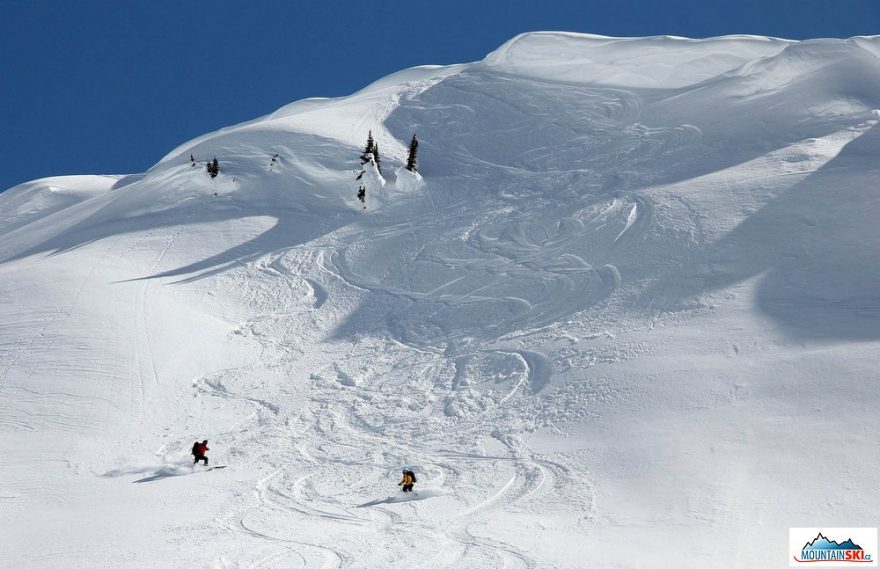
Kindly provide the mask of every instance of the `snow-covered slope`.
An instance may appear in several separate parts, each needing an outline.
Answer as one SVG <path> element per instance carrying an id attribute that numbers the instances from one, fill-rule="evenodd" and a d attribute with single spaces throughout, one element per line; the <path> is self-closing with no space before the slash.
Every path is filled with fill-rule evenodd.
<path id="1" fill-rule="evenodd" d="M 183 143 L 142 176 L 57 178 L 26 184 L 0 193 L 0 559 L 9 568 L 302 567 L 774 567 L 786 564 L 788 527 L 875 526 L 880 480 L 874 456 L 880 337 L 879 251 L 880 37 L 798 42 L 742 35 L 701 40 L 536 33 L 516 37 L 479 63 L 401 71 L 345 98 L 300 100 L 262 118 Z M 370 130 L 381 148 L 385 186 L 370 183 L 366 212 L 356 198 L 358 158 Z M 412 133 L 419 135 L 422 184 L 400 171 Z M 189 447 L 206 437 L 213 470 L 190 466 Z M 416 470 L 418 494 L 403 497 L 396 486 L 403 468 Z M 217 156 L 221 174 L 210 179 L 204 164 Z"/>

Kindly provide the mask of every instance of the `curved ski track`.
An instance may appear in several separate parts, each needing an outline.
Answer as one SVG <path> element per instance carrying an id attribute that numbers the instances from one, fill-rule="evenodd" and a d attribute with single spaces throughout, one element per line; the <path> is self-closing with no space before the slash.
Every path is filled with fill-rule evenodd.
<path id="1" fill-rule="evenodd" d="M 237 446 L 268 446 L 275 450 L 254 458 L 273 464 L 273 472 L 257 482 L 251 498 L 234 501 L 217 526 L 258 544 L 259 557 L 230 551 L 223 555 L 222 567 L 363 567 L 424 562 L 425 547 L 441 552 L 430 561 L 437 567 L 538 567 L 541 563 L 512 542 L 491 535 L 492 520 L 506 512 L 540 511 L 548 505 L 581 518 L 595 516 L 595 492 L 586 473 L 533 453 L 518 435 L 535 426 L 533 409 L 522 401 L 535 397 L 552 381 L 552 362 L 537 350 L 492 348 L 492 341 L 511 331 L 537 328 L 608 298 L 619 280 L 607 263 L 608 254 L 645 227 L 651 206 L 642 198 L 597 199 L 550 227 L 540 227 L 528 212 L 499 219 L 489 214 L 481 226 L 433 230 L 447 237 L 420 243 L 419 232 L 431 219 L 410 220 L 372 236 L 367 231 L 334 237 L 335 242 L 300 247 L 256 261 L 251 270 L 270 275 L 280 296 L 269 301 L 256 293 L 251 296 L 265 315 L 243 326 L 264 348 L 253 369 L 233 369 L 196 382 L 205 395 L 240 401 L 254 411 L 230 429 Z M 321 350 L 309 339 L 350 313 L 353 299 L 366 297 L 389 314 L 388 337 L 363 336 L 320 357 L 307 355 Z M 314 365 L 305 409 L 293 409 L 282 403 L 282 394 L 253 383 L 263 369 L 295 369 Z M 399 465 L 412 465 L 421 476 L 417 487 L 431 496 L 425 500 L 357 507 L 395 491 Z M 384 255 L 388 240 L 412 247 L 401 256 L 417 267 L 389 267 L 373 261 Z M 493 327 L 469 313 L 481 303 L 506 307 L 506 317 Z M 413 333 L 415 325 L 405 320 L 408 311 L 424 318 L 448 312 L 432 332 Z M 437 268 L 432 283 L 408 283 L 406 275 L 425 271 L 425 264 Z M 503 369 L 503 377 L 487 379 L 484 372 Z M 596 263 L 584 259 L 584 251 L 596 254 Z M 440 349 L 444 345 L 459 346 L 449 354 Z"/>

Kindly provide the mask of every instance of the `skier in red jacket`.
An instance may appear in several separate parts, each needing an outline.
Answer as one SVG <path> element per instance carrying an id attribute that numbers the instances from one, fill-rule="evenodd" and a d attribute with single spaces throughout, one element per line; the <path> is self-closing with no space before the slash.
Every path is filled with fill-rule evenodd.
<path id="1" fill-rule="evenodd" d="M 204 465 L 207 466 L 208 464 L 208 458 L 204 455 L 209 449 L 207 445 L 209 441 L 205 440 L 200 443 L 197 442 L 193 447 L 192 452 L 195 458 L 193 464 L 197 464 L 200 460 L 204 460 Z"/>

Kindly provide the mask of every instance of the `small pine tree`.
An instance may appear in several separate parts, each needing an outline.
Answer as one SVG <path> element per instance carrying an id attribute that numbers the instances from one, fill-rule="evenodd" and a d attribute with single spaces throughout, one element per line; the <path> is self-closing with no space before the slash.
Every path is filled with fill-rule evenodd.
<path id="1" fill-rule="evenodd" d="M 208 173 L 212 179 L 216 177 L 219 173 L 220 169 L 219 168 L 219 163 L 216 157 L 215 157 L 212 162 L 208 163 L 206 167 Z"/>
<path id="2" fill-rule="evenodd" d="M 379 148 L 377 143 L 374 143 L 373 148 L 373 156 L 377 169 L 380 175 L 382 172 L 381 163 L 379 153 Z"/>
<path id="3" fill-rule="evenodd" d="M 361 164 L 365 164 L 369 161 L 368 154 L 374 154 L 375 144 L 374 140 L 372 136 L 372 131 L 370 130 L 368 134 L 368 138 L 366 143 L 365 148 L 360 157 Z"/>
<path id="4" fill-rule="evenodd" d="M 406 164 L 406 169 L 412 172 L 417 172 L 417 157 L 418 141 L 414 133 L 409 147 L 409 151 Z"/>

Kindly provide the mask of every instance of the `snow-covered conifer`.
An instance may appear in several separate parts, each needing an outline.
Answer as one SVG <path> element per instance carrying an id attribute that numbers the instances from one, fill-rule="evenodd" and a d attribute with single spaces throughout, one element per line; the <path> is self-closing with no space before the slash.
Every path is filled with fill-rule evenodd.
<path id="1" fill-rule="evenodd" d="M 368 138 L 364 150 L 360 156 L 361 164 L 366 164 L 369 160 L 368 156 L 374 153 L 375 142 L 372 136 L 372 131 L 370 130 L 368 134 Z"/>
<path id="2" fill-rule="evenodd" d="M 414 134 L 411 140 L 406 164 L 406 169 L 412 172 L 418 172 L 417 163 L 417 157 L 418 141 L 415 134 Z"/>
<path id="3" fill-rule="evenodd" d="M 216 157 L 215 157 L 212 162 L 207 163 L 206 167 L 207 171 L 211 178 L 215 178 L 219 173 L 220 169 L 219 168 L 219 163 Z"/>
<path id="4" fill-rule="evenodd" d="M 373 159 L 375 163 L 377 170 L 381 175 L 382 170 L 380 158 L 379 154 L 379 150 L 378 143 L 373 143 Z"/>
<path id="5" fill-rule="evenodd" d="M 356 179 L 359 183 L 357 197 L 363 204 L 366 210 L 366 194 L 368 190 L 371 195 L 371 200 L 378 198 L 381 202 L 382 198 L 382 188 L 385 186 L 386 182 L 378 168 L 373 153 L 364 153 L 361 158 L 366 160 L 361 171 L 357 174 Z"/>

